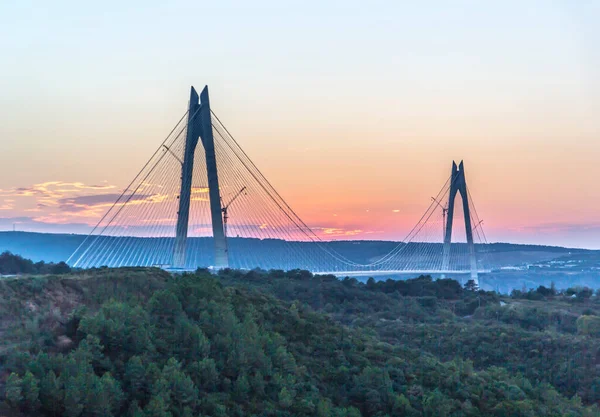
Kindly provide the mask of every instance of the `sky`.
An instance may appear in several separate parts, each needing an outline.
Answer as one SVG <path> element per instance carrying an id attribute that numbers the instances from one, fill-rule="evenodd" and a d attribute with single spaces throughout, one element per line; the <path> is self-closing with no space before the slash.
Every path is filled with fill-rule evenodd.
<path id="1" fill-rule="evenodd" d="M 334 230 L 329 238 L 401 240 L 420 217 L 450 174 L 452 160 L 464 160 L 468 184 L 489 240 L 600 248 L 600 50 L 600 0 L 562 1 L 297 1 L 112 1 L 94 2 L 5 0 L 0 3 L 0 230 L 87 232 L 155 150 L 186 109 L 190 86 L 210 86 L 211 106 L 267 178 L 307 224 L 317 230 Z"/>

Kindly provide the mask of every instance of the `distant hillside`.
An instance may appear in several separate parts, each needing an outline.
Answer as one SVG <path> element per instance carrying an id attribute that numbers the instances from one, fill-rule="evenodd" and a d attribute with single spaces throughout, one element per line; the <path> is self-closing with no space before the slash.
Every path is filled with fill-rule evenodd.
<path id="1" fill-rule="evenodd" d="M 56 234 L 21 232 L 0 232 L 0 253 L 6 251 L 37 261 L 54 262 L 66 261 L 81 243 L 85 239 L 85 235 L 67 234 Z M 578 249 L 537 245 L 527 245 L 503 243 L 493 243 L 486 247 L 486 260 L 490 267 L 495 267 L 543 261 L 549 260 L 570 253 L 582 253 L 590 251 Z M 384 255 L 397 246 L 399 242 L 358 240 L 356 241 L 334 241 L 325 243 L 339 253 L 358 263 L 368 263 Z M 259 251 L 272 255 L 278 251 L 283 252 L 284 241 L 276 240 L 264 240 L 240 238 L 229 238 L 231 251 L 242 251 L 250 245 L 260 245 Z M 191 238 L 190 250 L 201 252 L 203 257 L 198 259 L 198 265 L 208 266 L 212 264 L 212 238 Z M 138 245 L 150 245 L 152 239 L 146 238 L 139 238 Z M 165 259 L 169 257 L 170 251 L 165 250 Z M 298 245 L 314 245 L 311 243 L 294 243 Z"/>
<path id="2" fill-rule="evenodd" d="M 15 254 L 18 254 L 35 262 L 39 261 L 54 262 L 66 261 L 83 240 L 85 235 L 65 234 L 33 233 L 29 232 L 0 232 L 0 252 L 9 251 Z"/>

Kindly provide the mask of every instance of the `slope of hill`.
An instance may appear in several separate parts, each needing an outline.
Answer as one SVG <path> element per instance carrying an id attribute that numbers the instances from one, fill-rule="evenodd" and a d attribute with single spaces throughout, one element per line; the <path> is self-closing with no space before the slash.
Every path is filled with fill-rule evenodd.
<path id="1" fill-rule="evenodd" d="M 306 271 L 240 272 L 226 269 L 218 279 L 204 271 L 173 277 L 158 269 L 89 270 L 67 275 L 0 279 L 0 393 L 6 400 L 3 415 L 23 415 L 236 416 L 597 416 L 597 408 L 585 405 L 595 402 L 596 367 L 587 360 L 598 352 L 598 330 L 592 325 L 598 305 L 583 295 L 581 304 L 548 298 L 546 303 L 513 299 L 508 313 L 500 315 L 499 296 L 446 280 L 433 281 L 426 277 L 413 280 L 361 284 L 354 280 L 312 275 Z M 568 369 L 564 368 L 564 356 L 556 339 L 572 345 Z M 565 318 L 563 327 L 554 327 L 555 314 Z M 537 317 L 548 317 L 543 323 L 530 317 L 538 309 Z M 581 314 L 586 323 L 577 334 Z M 513 354 L 503 360 L 503 350 Z M 554 369 L 559 378 L 552 379 Z"/>

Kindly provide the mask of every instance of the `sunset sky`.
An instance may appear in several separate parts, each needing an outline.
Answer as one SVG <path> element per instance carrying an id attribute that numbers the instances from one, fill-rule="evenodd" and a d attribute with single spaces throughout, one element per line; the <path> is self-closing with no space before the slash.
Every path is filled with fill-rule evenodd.
<path id="1" fill-rule="evenodd" d="M 155 150 L 186 109 L 190 86 L 210 86 L 211 106 L 259 168 L 307 224 L 319 230 L 336 230 L 329 238 L 401 240 L 449 176 L 452 160 L 464 160 L 467 180 L 489 240 L 600 248 L 600 1 L 348 1 L 108 1 L 96 2 L 7 0 L 0 5 L 0 230 L 17 230 L 85 233 L 92 227 Z"/>

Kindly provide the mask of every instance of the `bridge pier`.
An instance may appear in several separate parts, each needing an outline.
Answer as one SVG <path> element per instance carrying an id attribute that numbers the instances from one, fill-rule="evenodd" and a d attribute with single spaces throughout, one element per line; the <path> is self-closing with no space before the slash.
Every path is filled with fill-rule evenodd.
<path id="1" fill-rule="evenodd" d="M 222 212 L 217 166 L 214 143 L 208 88 L 206 85 L 199 97 L 193 86 L 191 88 L 187 127 L 186 141 L 182 166 L 181 182 L 175 241 L 172 266 L 176 268 L 184 268 L 186 261 L 187 237 L 188 233 L 190 202 L 192 185 L 195 150 L 199 139 L 204 147 L 207 171 L 212 228 L 215 248 L 215 268 L 220 269 L 228 267 L 228 256 L 223 225 Z"/>
<path id="2" fill-rule="evenodd" d="M 446 225 L 444 239 L 442 265 L 442 270 L 449 270 L 450 253 L 452 229 L 456 193 L 460 193 L 463 205 L 463 210 L 470 264 L 470 275 L 471 279 L 478 283 L 478 276 L 476 255 L 473 238 L 473 231 L 471 221 L 469 202 L 463 161 L 457 166 L 453 160 L 448 205 L 447 221 Z"/>

